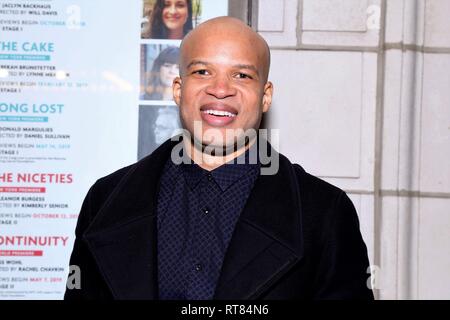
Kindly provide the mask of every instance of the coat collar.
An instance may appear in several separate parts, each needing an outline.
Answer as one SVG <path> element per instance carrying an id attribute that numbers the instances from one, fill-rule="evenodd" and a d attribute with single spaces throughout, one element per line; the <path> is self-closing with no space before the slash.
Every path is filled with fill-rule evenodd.
<path id="1" fill-rule="evenodd" d="M 294 266 L 303 256 L 303 246 L 300 197 L 296 176 L 288 159 L 278 153 L 268 145 L 272 153 L 279 156 L 279 171 L 273 175 L 259 175 L 246 204 L 239 218 L 225 257 L 214 297 L 216 299 L 251 299 L 261 297 L 272 284 Z M 156 236 L 156 208 L 160 174 L 166 161 L 177 142 L 168 140 L 149 156 L 134 164 L 115 189 L 84 234 L 84 238 L 99 268 L 115 299 L 158 299 Z"/>

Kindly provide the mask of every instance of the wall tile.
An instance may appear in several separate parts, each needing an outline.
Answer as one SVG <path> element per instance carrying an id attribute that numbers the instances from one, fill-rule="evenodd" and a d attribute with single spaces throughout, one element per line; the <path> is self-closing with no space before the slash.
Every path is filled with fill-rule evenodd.
<path id="1" fill-rule="evenodd" d="M 270 46 L 297 46 L 297 27 L 298 5 L 298 0 L 283 0 L 284 7 L 280 9 L 280 4 L 278 0 L 274 7 L 274 1 L 262 1 L 260 4 L 259 11 L 258 28 L 261 27 L 258 31 L 266 40 Z M 266 31 L 266 29 L 272 29 L 276 29 L 273 31 Z M 283 9 L 282 14 L 280 16 L 280 10 Z M 279 30 L 282 25 L 282 31 Z M 273 18 L 273 21 L 268 20 Z"/>
<path id="2" fill-rule="evenodd" d="M 303 16 L 302 29 L 306 31 L 333 31 L 364 32 L 367 30 L 366 19 L 366 11 L 368 7 L 368 0 L 348 0 L 344 1 L 336 0 L 303 0 Z"/>
<path id="3" fill-rule="evenodd" d="M 402 74 L 403 53 L 399 50 L 387 50 L 385 57 L 385 72 L 384 95 L 383 129 L 382 144 L 382 162 L 381 179 L 382 189 L 394 190 L 398 190 L 399 152 L 400 134 L 399 123 L 400 125 L 401 106 Z"/>
<path id="4" fill-rule="evenodd" d="M 284 32 L 284 20 L 285 4 L 285 0 L 272 1 L 270 0 L 259 0 L 258 5 L 258 31 L 267 32 Z"/>
<path id="5" fill-rule="evenodd" d="M 446 0 L 427 0 L 425 14 L 426 18 L 425 35 L 425 45 L 432 47 L 443 47 L 450 48 L 450 20 L 449 16 L 450 10 L 450 1 Z"/>
<path id="6" fill-rule="evenodd" d="M 420 149 L 420 117 L 422 98 L 422 76 L 423 54 L 409 51 L 407 51 L 403 54 L 402 61 L 402 69 L 400 115 L 399 130 L 400 134 L 398 175 L 399 179 L 398 188 L 401 190 L 408 190 L 417 191 L 419 187 Z"/>
<path id="7" fill-rule="evenodd" d="M 450 199 L 438 199 L 428 198 L 420 200 L 420 216 L 419 237 L 420 241 L 419 250 L 418 268 L 419 274 L 419 299 L 450 299 L 450 278 L 449 274 L 450 266 L 450 232 Z"/>
<path id="8" fill-rule="evenodd" d="M 341 53 L 282 51 L 274 51 L 272 54 L 273 60 L 271 76 L 275 88 L 273 105 L 268 115 L 268 122 L 271 128 L 280 128 L 280 149 L 294 161 L 304 165 L 306 169 L 322 176 L 331 176 L 355 178 L 360 177 L 360 167 L 361 95 L 362 55 L 358 53 Z"/>
<path id="9" fill-rule="evenodd" d="M 412 44 L 420 46 L 424 45 L 424 41 L 423 34 L 424 36 L 425 14 L 425 0 L 416 0 L 412 1 L 408 0 L 404 0 L 403 27 L 403 42 L 406 44 Z"/>
<path id="10" fill-rule="evenodd" d="M 379 243 L 380 247 L 380 267 L 378 283 L 379 287 L 380 299 L 387 300 L 392 300 L 397 299 L 398 291 L 398 272 L 397 268 L 398 264 L 398 221 L 399 199 L 396 197 L 383 197 L 381 205 L 380 230 L 380 239 L 383 240 Z"/>
<path id="11" fill-rule="evenodd" d="M 402 42 L 403 38 L 403 26 L 404 0 L 390 0 L 386 2 L 387 6 L 386 13 L 386 28 L 385 41 L 388 43 L 398 43 Z"/>
<path id="12" fill-rule="evenodd" d="M 421 126 L 422 135 L 421 140 L 421 157 L 420 180 L 420 188 L 422 191 L 435 192 L 445 192 L 450 193 L 450 84 L 450 54 L 426 54 L 424 60 L 423 100 Z"/>
<path id="13" fill-rule="evenodd" d="M 302 44 L 313 45 L 355 46 L 377 46 L 379 37 L 381 11 L 380 0 L 353 0 L 349 1 L 331 0 L 303 0 L 302 15 Z"/>

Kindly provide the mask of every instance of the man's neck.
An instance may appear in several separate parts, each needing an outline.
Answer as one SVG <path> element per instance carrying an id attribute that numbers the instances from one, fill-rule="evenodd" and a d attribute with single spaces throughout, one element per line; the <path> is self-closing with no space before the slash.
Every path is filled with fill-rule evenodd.
<path id="1" fill-rule="evenodd" d="M 244 153 L 256 142 L 256 138 L 250 140 L 246 145 L 228 154 L 217 156 L 204 151 L 199 149 L 199 147 L 194 146 L 190 139 L 183 139 L 184 146 L 184 150 L 186 150 L 187 154 L 191 160 L 202 168 L 208 171 L 211 171 L 219 167 L 224 164 L 233 160 L 238 157 Z"/>

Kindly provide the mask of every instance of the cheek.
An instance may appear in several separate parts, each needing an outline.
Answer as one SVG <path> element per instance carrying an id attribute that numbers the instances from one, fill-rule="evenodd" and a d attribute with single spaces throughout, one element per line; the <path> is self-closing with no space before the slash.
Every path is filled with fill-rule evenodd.
<path id="1" fill-rule="evenodd" d="M 187 104 L 185 105 L 189 107 L 187 108 L 194 108 L 194 105 L 197 100 L 201 97 L 203 90 L 201 85 L 195 83 L 188 80 L 186 80 L 182 86 L 181 95 L 182 100 Z"/>
<path id="2" fill-rule="evenodd" d="M 187 7 L 186 9 L 182 9 L 180 12 L 180 14 L 185 21 L 187 20 L 188 12 Z"/>
<path id="3" fill-rule="evenodd" d="M 252 124 L 260 118 L 262 113 L 262 99 L 258 93 L 252 92 L 253 93 L 244 94 L 242 95 L 242 99 L 241 101 L 243 109 L 244 117 L 243 117 L 247 123 Z"/>
<path id="4" fill-rule="evenodd" d="M 256 113 L 261 109 L 261 105 L 262 99 L 260 91 L 256 90 L 247 90 L 242 93 L 242 96 L 241 101 L 243 105 L 247 112 L 252 113 Z"/>

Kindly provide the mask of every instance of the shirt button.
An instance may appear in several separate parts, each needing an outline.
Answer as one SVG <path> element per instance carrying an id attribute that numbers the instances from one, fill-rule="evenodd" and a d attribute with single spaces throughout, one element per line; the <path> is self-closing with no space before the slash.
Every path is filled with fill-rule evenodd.
<path id="1" fill-rule="evenodd" d="M 199 272 L 200 271 L 202 270 L 202 265 L 198 263 L 198 264 L 195 265 L 195 271 Z"/>
<path id="2" fill-rule="evenodd" d="M 213 178 L 211 173 L 208 173 L 207 176 L 208 181 L 213 181 Z"/>
<path id="3" fill-rule="evenodd" d="M 210 209 L 208 208 L 203 208 L 202 210 L 205 215 L 209 214 L 210 213 Z"/>

